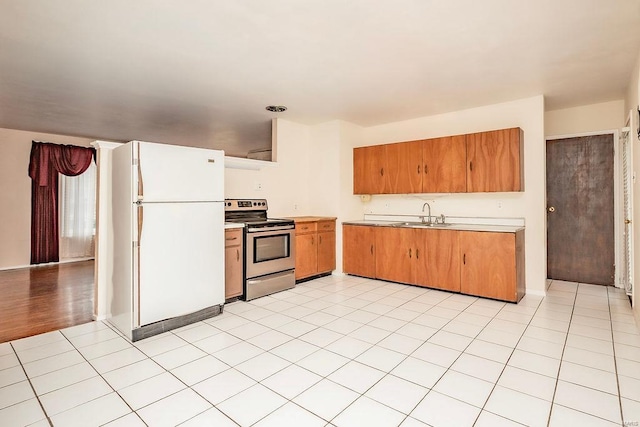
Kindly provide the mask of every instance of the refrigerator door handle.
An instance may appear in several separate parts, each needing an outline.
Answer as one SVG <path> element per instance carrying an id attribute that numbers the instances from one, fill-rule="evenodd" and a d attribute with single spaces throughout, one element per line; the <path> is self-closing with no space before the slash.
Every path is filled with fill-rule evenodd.
<path id="1" fill-rule="evenodd" d="M 141 291 L 140 287 L 141 271 L 141 246 L 140 248 L 141 243 L 143 227 L 143 221 L 144 207 L 138 204 L 137 209 L 137 213 L 138 231 L 137 235 L 138 239 L 137 241 L 136 262 L 136 266 L 135 270 L 137 274 L 137 316 L 137 325 L 140 326 L 141 322 Z"/>
<path id="2" fill-rule="evenodd" d="M 142 172 L 141 168 L 140 147 L 140 143 L 136 144 L 137 148 L 137 160 L 136 165 L 137 163 L 138 185 L 138 190 L 137 188 L 138 196 L 138 200 L 143 200 L 144 196 L 144 189 Z"/>

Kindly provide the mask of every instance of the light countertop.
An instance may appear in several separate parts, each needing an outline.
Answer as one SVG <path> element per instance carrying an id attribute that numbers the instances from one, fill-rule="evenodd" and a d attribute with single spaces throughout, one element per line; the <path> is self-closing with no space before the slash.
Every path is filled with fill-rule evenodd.
<path id="1" fill-rule="evenodd" d="M 294 217 L 285 217 L 285 218 L 294 220 L 295 223 L 313 222 L 322 221 L 326 221 L 335 220 L 338 218 L 334 217 L 314 216 L 298 216 Z"/>
<path id="2" fill-rule="evenodd" d="M 497 232 L 501 232 L 514 233 L 521 230 L 524 230 L 524 226 L 503 225 L 469 224 L 453 223 L 443 225 L 439 224 L 423 228 L 430 229 L 457 230 L 462 231 L 474 231 Z M 391 221 L 369 220 L 356 220 L 354 221 L 345 221 L 341 224 L 352 225 L 381 226 L 390 226 L 404 221 Z"/>
<path id="3" fill-rule="evenodd" d="M 244 228 L 244 224 L 240 223 L 233 223 L 225 222 L 225 229 L 240 229 Z"/>

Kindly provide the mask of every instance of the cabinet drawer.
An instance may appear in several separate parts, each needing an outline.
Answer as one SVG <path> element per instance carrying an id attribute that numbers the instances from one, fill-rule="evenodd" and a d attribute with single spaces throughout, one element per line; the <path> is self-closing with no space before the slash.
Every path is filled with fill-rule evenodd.
<path id="1" fill-rule="evenodd" d="M 242 242 L 242 229 L 229 229 L 225 231 L 225 247 L 236 246 L 241 244 Z"/>
<path id="2" fill-rule="evenodd" d="M 300 223 L 296 223 L 296 234 L 303 234 L 316 232 L 317 228 L 317 222 L 304 222 Z"/>
<path id="3" fill-rule="evenodd" d="M 334 231 L 335 229 L 335 221 L 319 221 L 317 224 L 317 228 L 318 232 Z"/>

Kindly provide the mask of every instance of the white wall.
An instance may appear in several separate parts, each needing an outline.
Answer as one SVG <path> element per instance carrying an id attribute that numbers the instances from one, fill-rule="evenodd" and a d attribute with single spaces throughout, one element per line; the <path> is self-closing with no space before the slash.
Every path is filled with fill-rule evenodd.
<path id="1" fill-rule="evenodd" d="M 621 100 L 550 111 L 545 112 L 545 136 L 553 136 L 568 135 L 591 132 L 618 129 L 624 125 L 625 111 L 625 100 Z"/>
<path id="2" fill-rule="evenodd" d="M 526 222 L 525 243 L 526 262 L 525 267 L 527 293 L 545 293 L 546 275 L 546 242 L 544 100 L 541 95 L 531 98 L 444 114 L 365 128 L 362 145 L 371 145 L 477 132 L 503 128 L 520 127 L 524 132 L 524 173 L 525 191 L 520 193 L 497 193 L 373 196 L 371 201 L 362 205 L 363 212 L 370 213 L 412 214 L 420 212 L 423 202 L 429 200 L 434 214 L 444 214 L 448 216 L 505 217 L 524 217 Z"/>
<path id="3" fill-rule="evenodd" d="M 632 146 L 633 154 L 633 171 L 636 176 L 640 176 L 640 148 L 637 130 L 639 125 L 637 111 L 640 98 L 640 53 L 628 85 L 628 91 L 625 100 L 625 111 L 633 110 L 633 122 L 631 131 L 633 144 Z M 638 289 L 640 276 L 640 182 L 636 179 L 633 185 L 633 214 L 634 234 L 633 238 L 634 242 L 634 271 L 633 275 L 634 279 L 633 302 L 636 324 L 640 325 L 640 308 L 637 299 L 640 292 Z"/>
<path id="4" fill-rule="evenodd" d="M 0 269 L 25 267 L 30 264 L 31 208 L 31 180 L 28 175 L 28 169 L 32 140 L 81 146 L 89 146 L 92 140 L 90 139 L 51 134 L 24 131 L 0 128 Z"/>
<path id="5" fill-rule="evenodd" d="M 269 216 L 273 217 L 316 214 L 310 208 L 309 182 L 312 171 L 310 167 L 311 145 L 311 130 L 308 126 L 280 119 L 273 121 L 276 128 L 273 148 L 278 161 L 259 170 L 225 169 L 225 198 L 266 198 L 269 205 Z M 256 185 L 261 185 L 261 190 L 256 189 Z"/>

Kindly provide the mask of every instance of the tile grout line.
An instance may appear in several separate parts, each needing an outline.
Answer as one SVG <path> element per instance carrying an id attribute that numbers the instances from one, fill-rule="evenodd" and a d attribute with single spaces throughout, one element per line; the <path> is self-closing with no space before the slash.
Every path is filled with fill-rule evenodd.
<path id="1" fill-rule="evenodd" d="M 40 399 L 40 397 L 36 391 L 32 383 L 30 378 L 27 373 L 23 363 L 19 355 L 12 342 L 13 341 L 9 341 L 9 345 L 10 345 L 15 355 L 19 362 L 23 372 L 40 407 L 42 410 L 46 420 L 49 424 L 50 427 L 54 427 L 51 420 Z"/>
<path id="2" fill-rule="evenodd" d="M 575 293 L 573 297 L 573 302 L 571 310 L 571 315 L 569 319 L 569 324 L 563 345 L 562 349 L 562 353 L 560 356 L 560 363 L 558 367 L 558 371 L 556 376 L 554 389 L 551 401 L 551 405 L 549 413 L 547 420 L 547 425 L 550 424 L 553 413 L 553 409 L 559 381 L 560 370 L 562 369 L 563 359 L 564 353 L 566 349 L 569 336 L 569 332 L 571 328 L 571 324 L 573 317 L 575 309 L 579 287 L 579 282 L 576 286 Z M 553 286 L 553 279 L 552 281 L 549 287 Z"/>

